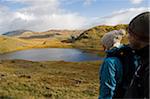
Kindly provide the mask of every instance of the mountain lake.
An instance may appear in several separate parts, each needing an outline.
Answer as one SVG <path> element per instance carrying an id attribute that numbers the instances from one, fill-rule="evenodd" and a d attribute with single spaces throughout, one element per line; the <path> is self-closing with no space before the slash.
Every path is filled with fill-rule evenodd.
<path id="1" fill-rule="evenodd" d="M 36 49 L 32 49 L 19 51 L 7 53 L 5 54 L 0 54 L 0 60 L 18 59 L 20 59 L 32 61 L 61 61 L 72 62 L 89 61 L 103 60 L 103 58 L 99 56 L 98 55 L 98 54 L 90 52 L 87 52 L 83 50 L 78 49 L 64 48 L 38 48 Z"/>

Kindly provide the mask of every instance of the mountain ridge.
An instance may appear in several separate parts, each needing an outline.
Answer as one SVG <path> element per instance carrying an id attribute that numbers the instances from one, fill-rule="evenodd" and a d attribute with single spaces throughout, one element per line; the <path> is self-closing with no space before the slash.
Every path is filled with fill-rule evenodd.
<path id="1" fill-rule="evenodd" d="M 11 36 L 16 36 L 21 34 L 25 32 L 34 32 L 30 30 L 12 30 L 14 31 L 10 31 L 2 34 L 2 35 Z"/>

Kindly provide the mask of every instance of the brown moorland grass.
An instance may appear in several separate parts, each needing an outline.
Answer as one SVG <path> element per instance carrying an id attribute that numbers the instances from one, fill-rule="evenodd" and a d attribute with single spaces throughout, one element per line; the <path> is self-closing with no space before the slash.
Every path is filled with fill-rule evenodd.
<path id="1" fill-rule="evenodd" d="M 46 99 L 97 99 L 99 90 L 99 78 L 98 76 L 99 66 L 101 63 L 101 61 L 81 62 L 70 62 L 58 61 L 36 62 L 21 60 L 4 60 L 0 62 L 0 98 L 9 99 Z"/>
<path id="2" fill-rule="evenodd" d="M 60 41 L 56 39 L 48 40 L 50 39 L 36 39 L 26 40 L 13 37 L 1 36 L 0 37 L 0 54 L 11 52 L 15 51 L 28 49 L 35 48 L 70 48 L 72 47 L 70 43 L 63 43 Z"/>

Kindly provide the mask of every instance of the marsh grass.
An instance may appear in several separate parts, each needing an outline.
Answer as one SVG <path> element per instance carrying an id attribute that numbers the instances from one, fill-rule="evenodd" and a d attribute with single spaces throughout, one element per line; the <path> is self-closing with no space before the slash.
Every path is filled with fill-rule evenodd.
<path id="1" fill-rule="evenodd" d="M 0 97 L 6 99 L 43 99 L 47 98 L 54 99 L 97 99 L 98 95 L 99 83 L 98 73 L 99 69 L 100 61 L 90 62 L 63 62 L 65 61 L 52 62 L 46 61 L 48 62 L 36 62 L 20 60 L 6 60 L 0 62 Z"/>

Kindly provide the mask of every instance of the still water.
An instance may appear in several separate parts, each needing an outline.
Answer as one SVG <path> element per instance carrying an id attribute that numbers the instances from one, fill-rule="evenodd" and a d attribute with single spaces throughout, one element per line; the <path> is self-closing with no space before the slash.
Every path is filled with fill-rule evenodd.
<path id="1" fill-rule="evenodd" d="M 101 60 L 104 59 L 100 57 L 96 54 L 91 52 L 86 52 L 82 50 L 77 49 L 73 49 L 59 48 L 43 48 L 41 49 L 33 49 L 20 51 L 8 53 L 6 54 L 0 54 L 0 60 L 11 59 L 20 59 L 34 61 L 58 61 L 62 60 L 63 61 L 73 62 L 86 61 Z"/>

